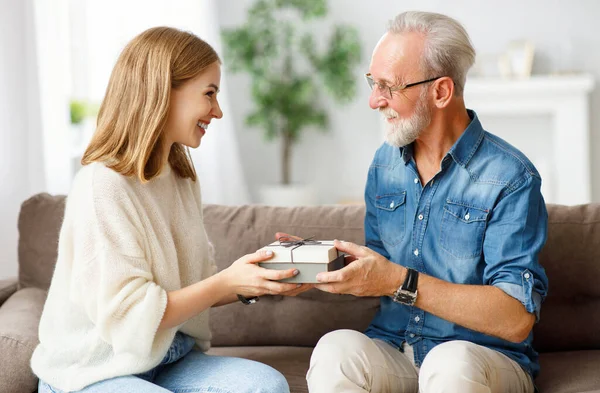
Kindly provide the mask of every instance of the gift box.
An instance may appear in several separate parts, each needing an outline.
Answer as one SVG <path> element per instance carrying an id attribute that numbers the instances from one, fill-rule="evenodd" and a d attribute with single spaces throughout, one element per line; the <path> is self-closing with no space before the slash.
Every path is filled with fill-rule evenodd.
<path id="1" fill-rule="evenodd" d="M 262 250 L 269 250 L 274 253 L 273 257 L 266 261 L 259 263 L 259 266 L 269 269 L 281 270 L 285 270 L 293 268 L 298 269 L 299 274 L 291 278 L 281 280 L 281 282 L 298 283 L 317 283 L 316 275 L 321 272 L 333 271 L 340 269 L 344 266 L 344 254 L 338 251 L 334 246 L 332 241 L 320 241 L 309 239 L 301 240 L 282 240 L 274 242 L 262 248 Z"/>

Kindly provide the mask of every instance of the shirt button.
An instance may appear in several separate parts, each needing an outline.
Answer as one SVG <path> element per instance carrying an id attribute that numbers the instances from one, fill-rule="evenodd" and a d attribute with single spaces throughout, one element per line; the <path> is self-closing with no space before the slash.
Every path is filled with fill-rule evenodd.
<path id="1" fill-rule="evenodd" d="M 525 273 L 524 276 L 525 279 L 529 279 L 530 278 L 530 274 L 529 273 Z"/>
<path id="2" fill-rule="evenodd" d="M 416 337 L 415 336 L 415 334 L 411 333 L 409 336 L 412 338 Z"/>
<path id="3" fill-rule="evenodd" d="M 418 316 L 417 316 L 414 318 L 415 322 L 419 322 L 420 321 L 420 317 Z"/>
<path id="4" fill-rule="evenodd" d="M 468 221 L 470 219 L 470 215 L 471 214 L 467 213 L 464 218 Z"/>
<path id="5" fill-rule="evenodd" d="M 423 214 L 419 214 L 418 218 L 419 220 L 423 220 L 424 217 Z"/>
<path id="6" fill-rule="evenodd" d="M 415 184 L 419 183 L 419 179 L 417 178 L 415 178 L 414 181 Z"/>
<path id="7" fill-rule="evenodd" d="M 389 206 L 391 208 L 395 207 L 394 206 L 394 202 L 391 202 Z"/>
<path id="8" fill-rule="evenodd" d="M 418 256 L 419 254 L 419 250 L 417 249 L 415 249 L 413 253 L 414 253 L 415 256 Z"/>

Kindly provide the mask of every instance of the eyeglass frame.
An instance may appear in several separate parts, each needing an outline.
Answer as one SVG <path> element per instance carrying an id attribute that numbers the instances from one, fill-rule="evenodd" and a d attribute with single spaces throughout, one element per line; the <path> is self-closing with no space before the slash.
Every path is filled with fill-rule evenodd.
<path id="1" fill-rule="evenodd" d="M 389 90 L 389 99 L 393 98 L 393 91 L 399 91 L 415 86 L 426 83 L 432 82 L 439 79 L 445 76 L 440 76 L 421 81 L 402 85 L 395 86 L 391 86 L 383 85 L 373 79 L 371 73 L 367 73 L 364 75 L 368 85 L 373 91 L 375 85 L 377 85 L 381 91 L 384 91 L 383 86 Z M 384 98 L 388 98 L 385 95 Z"/>

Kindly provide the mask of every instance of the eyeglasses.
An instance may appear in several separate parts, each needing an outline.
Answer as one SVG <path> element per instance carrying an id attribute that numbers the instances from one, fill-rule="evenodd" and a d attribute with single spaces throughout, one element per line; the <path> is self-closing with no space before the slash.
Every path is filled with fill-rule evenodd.
<path id="1" fill-rule="evenodd" d="M 387 99 L 391 99 L 393 91 L 399 91 L 418 85 L 434 81 L 443 77 L 441 76 L 421 81 L 413 83 L 395 86 L 388 86 L 379 82 L 375 81 L 370 73 L 365 74 L 365 78 L 371 90 L 373 90 L 375 86 L 378 86 L 382 96 Z"/>

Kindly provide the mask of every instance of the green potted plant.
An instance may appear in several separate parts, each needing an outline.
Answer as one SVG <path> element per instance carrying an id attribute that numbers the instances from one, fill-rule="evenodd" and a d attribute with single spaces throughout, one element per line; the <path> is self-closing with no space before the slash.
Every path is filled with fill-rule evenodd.
<path id="1" fill-rule="evenodd" d="M 79 100 L 71 100 L 70 105 L 70 114 L 71 124 L 76 125 L 81 124 L 85 118 L 88 114 L 88 105 L 86 102 Z"/>
<path id="2" fill-rule="evenodd" d="M 97 104 L 93 104 L 87 101 L 78 99 L 72 99 L 69 103 L 72 143 L 75 155 L 79 156 L 80 152 L 85 148 L 84 144 L 87 144 L 93 132 L 93 124 L 89 124 L 91 119 L 97 115 L 99 108 Z"/>
<path id="3" fill-rule="evenodd" d="M 246 23 L 236 28 L 223 30 L 224 53 L 228 70 L 232 72 L 247 72 L 251 79 L 251 92 L 255 108 L 245 119 L 248 126 L 261 128 L 267 141 L 281 139 L 281 179 L 279 187 L 269 187 L 274 192 L 287 192 L 288 196 L 296 195 L 301 191 L 293 183 L 291 177 L 291 161 L 293 146 L 299 142 L 302 132 L 310 127 L 328 131 L 328 116 L 319 103 L 319 93 L 326 91 L 338 102 L 345 103 L 355 97 L 357 76 L 353 72 L 354 67 L 360 62 L 361 48 L 356 29 L 349 26 L 335 25 L 325 50 L 321 52 L 306 23 L 313 19 L 323 18 L 327 13 L 327 0 L 258 0 L 249 8 Z M 284 202 L 279 195 L 266 203 Z"/>

